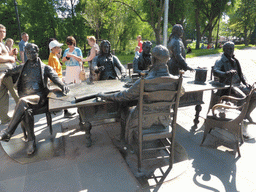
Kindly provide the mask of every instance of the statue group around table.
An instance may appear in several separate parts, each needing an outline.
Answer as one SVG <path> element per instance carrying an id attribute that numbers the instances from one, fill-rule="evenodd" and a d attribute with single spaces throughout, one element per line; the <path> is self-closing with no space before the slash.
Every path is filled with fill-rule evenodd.
<path id="1" fill-rule="evenodd" d="M 15 109 L 13 117 L 7 128 L 1 131 L 0 136 L 0 141 L 9 141 L 19 123 L 23 124 L 25 136 L 29 144 L 27 152 L 28 155 L 33 154 L 36 148 L 36 144 L 34 130 L 34 123 L 33 110 L 44 106 L 47 101 L 47 95 L 49 91 L 47 84 L 48 78 L 55 84 L 66 94 L 69 90 L 58 77 L 57 73 L 49 66 L 43 64 L 38 56 L 38 47 L 34 44 L 27 44 L 25 50 L 28 60 L 24 65 L 20 65 L 12 69 L 6 71 L 5 77 L 12 76 L 18 76 L 17 84 L 19 99 Z M 179 70 L 184 70 L 195 71 L 186 63 L 185 56 L 185 48 L 181 38 L 183 34 L 183 27 L 178 24 L 174 26 L 167 45 L 168 49 L 160 44 L 154 47 L 151 54 L 152 44 L 150 41 L 145 41 L 142 47 L 143 51 L 133 59 L 133 65 L 134 73 L 141 74 L 143 71 L 146 75 L 145 79 L 151 79 L 162 76 L 174 76 L 179 75 Z M 232 95 L 243 97 L 250 92 L 251 87 L 246 81 L 243 75 L 239 62 L 234 56 L 234 44 L 231 42 L 226 42 L 223 47 L 224 52 L 220 59 L 216 61 L 213 70 L 215 76 L 219 77 L 221 83 L 230 84 L 232 78 L 233 85 L 237 85 L 232 88 Z M 109 40 L 103 40 L 100 45 L 100 50 L 97 56 L 92 60 L 91 71 L 97 75 L 99 80 L 109 80 L 118 78 L 118 74 L 116 70 L 117 68 L 121 75 L 121 79 L 126 78 L 126 70 L 117 57 L 110 53 L 111 47 Z M 105 100 L 115 101 L 120 103 L 138 99 L 139 95 L 139 84 L 140 80 L 138 80 L 127 90 L 117 93 L 108 95 L 100 93 L 98 96 Z M 136 121 L 137 109 L 135 108 L 125 114 L 125 139 L 127 143 L 131 142 L 132 133 L 137 125 Z M 80 124 L 87 133 L 87 147 L 91 146 L 90 132 L 92 123 L 82 118 L 85 108 L 78 108 L 80 119 Z M 246 117 L 250 122 L 254 122 L 250 115 L 256 105 L 256 94 L 254 93 L 249 106 L 248 112 Z M 152 123 L 153 119 L 148 119 L 147 123 Z"/>

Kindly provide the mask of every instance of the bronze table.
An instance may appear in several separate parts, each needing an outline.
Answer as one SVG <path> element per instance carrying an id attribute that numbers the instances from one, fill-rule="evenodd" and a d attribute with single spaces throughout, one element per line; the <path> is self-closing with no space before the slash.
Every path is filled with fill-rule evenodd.
<path id="1" fill-rule="evenodd" d="M 96 121 L 105 119 L 116 118 L 120 118 L 120 110 L 119 104 L 114 102 L 108 101 L 96 101 L 95 98 L 80 102 L 75 103 L 75 97 L 90 95 L 96 94 L 100 92 L 113 92 L 118 90 L 121 91 L 127 89 L 124 85 L 126 83 L 119 80 L 108 80 L 104 81 L 95 81 L 93 85 L 88 85 L 85 81 L 80 84 L 70 85 L 69 87 L 71 91 L 68 95 L 64 95 L 59 91 L 52 91 L 49 95 L 49 111 L 57 111 L 62 109 L 73 108 L 75 107 L 80 108 L 86 108 L 86 113 L 82 115 L 80 113 L 80 121 Z M 196 128 L 199 121 L 199 114 L 202 108 L 200 104 L 203 104 L 203 92 L 205 91 L 217 89 L 225 89 L 229 87 L 219 83 L 213 83 L 212 81 L 208 81 L 202 84 L 195 84 L 194 79 L 192 78 L 184 77 L 183 82 L 183 86 L 185 89 L 185 94 L 181 97 L 180 102 L 180 107 L 196 105 L 195 109 L 196 111 L 194 122 L 194 128 Z"/>

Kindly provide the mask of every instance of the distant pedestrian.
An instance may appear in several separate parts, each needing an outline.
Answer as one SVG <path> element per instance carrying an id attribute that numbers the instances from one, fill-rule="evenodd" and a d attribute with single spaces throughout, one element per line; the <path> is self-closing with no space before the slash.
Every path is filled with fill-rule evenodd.
<path id="1" fill-rule="evenodd" d="M 138 35 L 137 37 L 138 45 L 140 48 L 139 53 L 143 52 L 142 51 L 142 47 L 143 41 L 140 39 L 142 39 L 141 35 Z"/>
<path id="2" fill-rule="evenodd" d="M 22 39 L 19 44 L 20 57 L 23 64 L 24 63 L 27 61 L 27 57 L 25 51 L 25 47 L 28 42 L 29 38 L 29 35 L 25 32 L 24 31 L 21 35 Z"/>
<path id="3" fill-rule="evenodd" d="M 8 48 L 9 54 L 10 56 L 14 56 L 17 63 L 20 64 L 22 63 L 17 59 L 17 56 L 18 52 L 17 48 L 13 48 L 14 40 L 10 38 L 7 38 L 5 42 L 6 47 Z"/>
<path id="4" fill-rule="evenodd" d="M 88 62 L 90 72 L 89 77 L 89 81 L 91 84 L 94 79 L 94 75 L 92 67 L 92 62 L 93 58 L 97 55 L 99 51 L 99 47 L 97 43 L 96 42 L 96 38 L 93 36 L 89 36 L 87 37 L 88 43 L 91 47 L 91 49 L 88 54 L 88 55 L 84 60 L 83 58 L 83 62 Z"/>
<path id="5" fill-rule="evenodd" d="M 60 63 L 59 59 L 57 55 L 58 54 L 61 52 L 61 47 L 63 44 L 58 42 L 57 40 L 54 40 L 49 43 L 49 48 L 51 52 L 50 53 L 48 60 L 48 65 L 52 67 L 57 73 L 59 78 L 62 79 L 62 67 Z"/>
<path id="6" fill-rule="evenodd" d="M 13 76 L 5 77 L 6 70 L 11 69 L 13 68 L 15 61 L 15 57 L 9 55 L 9 52 L 6 47 L 3 43 L 3 40 L 6 36 L 6 29 L 4 25 L 0 24 L 0 116 L 1 124 L 5 124 L 9 122 L 12 118 L 8 115 L 9 105 L 9 94 L 10 92 L 15 101 L 17 104 L 18 99 L 19 99 L 17 94 L 15 90 L 14 91 Z"/>
<path id="7" fill-rule="evenodd" d="M 59 78 L 63 81 L 62 77 L 62 67 L 59 60 L 59 56 L 62 50 L 61 47 L 63 44 L 58 42 L 58 41 L 54 39 L 55 40 L 50 41 L 49 45 L 50 53 L 48 61 L 48 65 L 52 67 L 57 73 Z M 72 116 L 76 114 L 69 111 L 70 110 L 65 109 L 64 112 L 64 116 L 65 118 L 69 118 L 74 117 Z"/>
<path id="8" fill-rule="evenodd" d="M 135 57 L 139 57 L 140 53 L 139 54 L 140 47 L 138 46 L 136 46 L 135 51 Z"/>
<path id="9" fill-rule="evenodd" d="M 82 52 L 80 48 L 76 47 L 76 41 L 74 37 L 70 36 L 68 36 L 66 40 L 68 47 L 64 52 L 63 55 L 62 62 L 65 62 L 66 66 L 66 70 L 65 81 L 66 84 L 75 83 L 81 83 L 81 80 L 79 79 L 79 75 L 81 71 L 82 65 L 82 59 L 83 57 Z"/>

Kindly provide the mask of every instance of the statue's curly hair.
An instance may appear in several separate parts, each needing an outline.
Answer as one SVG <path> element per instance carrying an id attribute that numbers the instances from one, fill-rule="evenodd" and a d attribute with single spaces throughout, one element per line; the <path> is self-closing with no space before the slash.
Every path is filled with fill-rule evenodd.
<path id="1" fill-rule="evenodd" d="M 170 36 L 169 37 L 169 42 L 173 36 L 179 36 L 180 31 L 184 30 L 183 29 L 182 25 L 178 24 L 175 24 L 172 29 L 172 32 Z"/>
<path id="2" fill-rule="evenodd" d="M 142 45 L 142 50 L 144 46 L 148 44 L 151 48 L 152 46 L 152 42 L 148 41 L 144 41 Z"/>
<path id="3" fill-rule="evenodd" d="M 102 42 L 101 40 L 100 49 L 100 54 L 98 55 L 103 55 L 103 46 L 106 42 L 109 46 L 109 50 L 108 55 L 111 55 L 111 45 L 109 41 L 107 40 L 103 40 Z"/>

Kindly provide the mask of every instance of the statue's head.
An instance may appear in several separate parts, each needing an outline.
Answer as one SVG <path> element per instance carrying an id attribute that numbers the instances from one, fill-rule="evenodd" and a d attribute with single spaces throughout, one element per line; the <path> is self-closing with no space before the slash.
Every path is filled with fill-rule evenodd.
<path id="1" fill-rule="evenodd" d="M 32 43 L 28 43 L 25 47 L 25 52 L 28 60 L 34 60 L 38 57 L 39 49 L 37 45 Z"/>
<path id="2" fill-rule="evenodd" d="M 229 42 L 224 43 L 223 48 L 224 54 L 229 57 L 232 57 L 234 53 L 234 48 L 235 46 L 233 42 L 231 41 L 227 41 Z"/>
<path id="3" fill-rule="evenodd" d="M 100 55 L 105 54 L 109 55 L 110 54 L 111 46 L 110 42 L 107 40 L 103 40 L 102 42 L 101 40 L 100 49 Z"/>
<path id="4" fill-rule="evenodd" d="M 165 46 L 161 45 L 157 45 L 157 46 L 153 48 L 152 53 L 152 64 L 155 65 L 159 64 L 164 63 L 166 64 L 168 61 L 170 56 L 169 53 L 168 49 Z"/>
<path id="5" fill-rule="evenodd" d="M 180 37 L 182 37 L 184 32 L 182 25 L 178 24 L 175 24 L 173 27 L 172 31 L 172 35 Z"/>
<path id="6" fill-rule="evenodd" d="M 152 47 L 152 43 L 149 41 L 145 41 L 144 43 L 143 41 L 142 50 L 143 48 L 143 53 L 149 55 Z"/>

